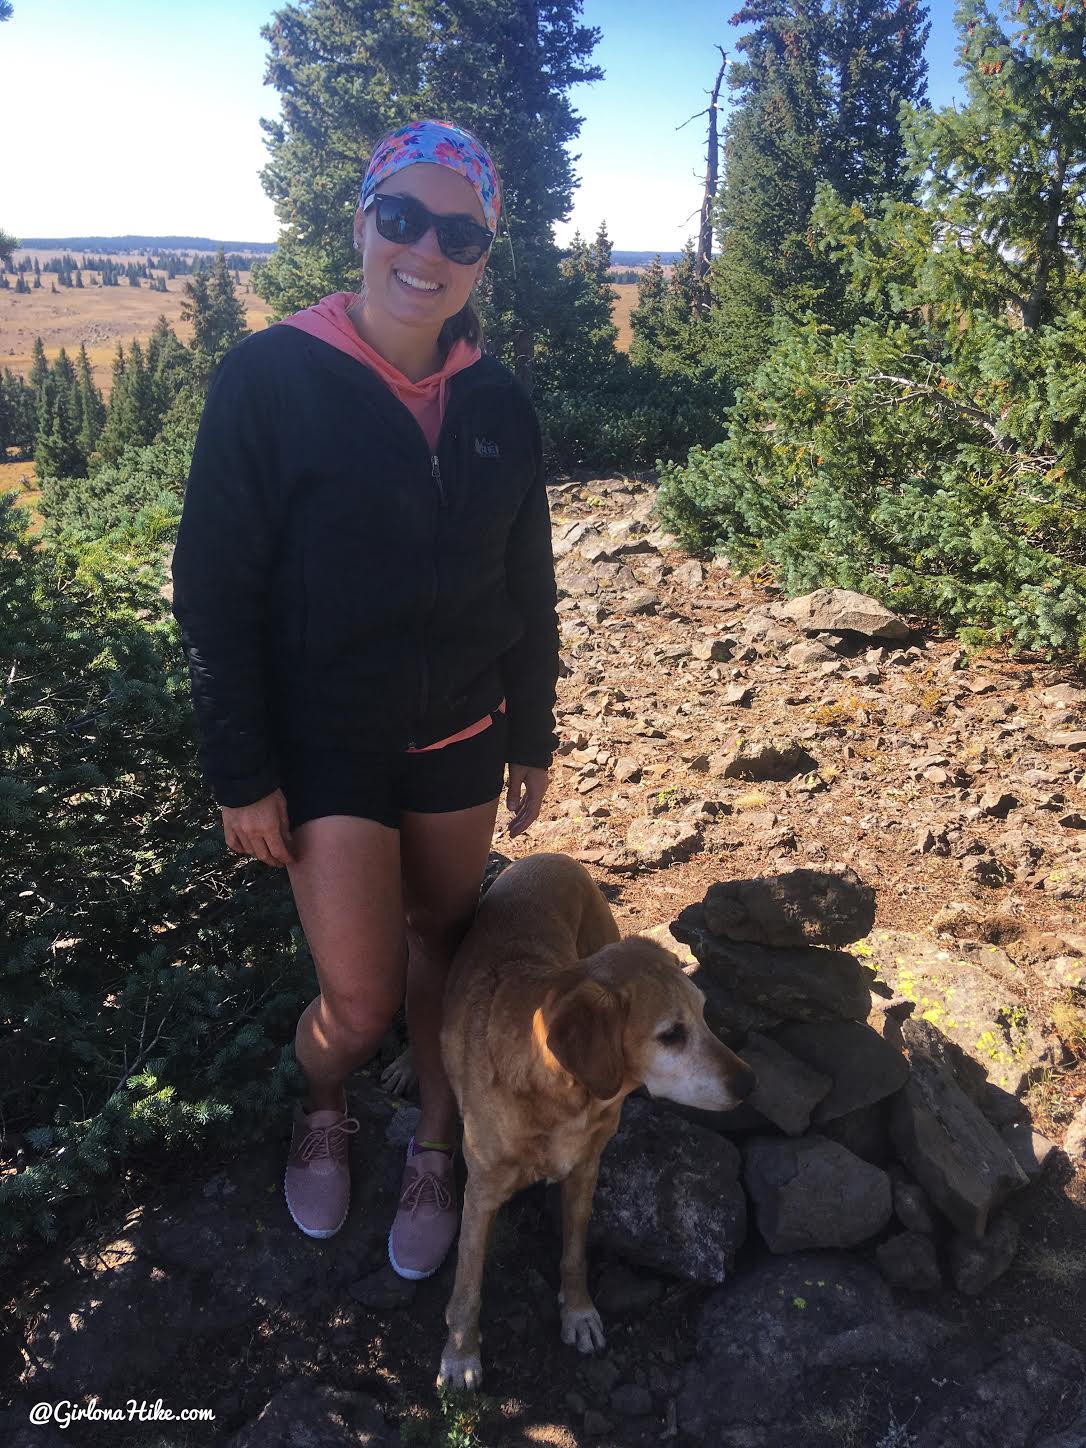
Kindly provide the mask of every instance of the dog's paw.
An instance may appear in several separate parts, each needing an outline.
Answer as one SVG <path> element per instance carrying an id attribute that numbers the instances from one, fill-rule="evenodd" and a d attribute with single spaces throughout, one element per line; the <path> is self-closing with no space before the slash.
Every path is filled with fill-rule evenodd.
<path id="1" fill-rule="evenodd" d="M 410 1047 L 408 1047 L 385 1069 L 380 1078 L 382 1087 L 394 1095 L 402 1096 L 411 1091 L 417 1082 L 417 1074 L 413 1065 Z"/>
<path id="2" fill-rule="evenodd" d="M 481 1361 L 478 1352 L 459 1352 L 447 1346 L 442 1355 L 439 1371 L 436 1381 L 437 1387 L 455 1390 L 464 1389 L 475 1391 L 480 1387 L 482 1376 Z"/>
<path id="3" fill-rule="evenodd" d="M 587 1307 L 578 1309 L 561 1308 L 561 1334 L 563 1342 L 570 1345 L 575 1345 L 581 1353 L 591 1353 L 606 1346 L 604 1333 L 599 1313 L 590 1303 Z"/>

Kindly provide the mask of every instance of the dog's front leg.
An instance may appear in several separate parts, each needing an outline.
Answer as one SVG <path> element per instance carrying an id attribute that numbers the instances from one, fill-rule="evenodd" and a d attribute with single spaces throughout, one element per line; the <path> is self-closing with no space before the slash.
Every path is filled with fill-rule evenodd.
<path id="1" fill-rule="evenodd" d="M 449 1334 L 442 1356 L 437 1382 L 438 1387 L 477 1389 L 481 1382 L 479 1317 L 484 1263 L 491 1228 L 498 1209 L 514 1189 L 469 1165 L 458 1248 L 457 1267 L 453 1290 L 446 1312 Z"/>
<path id="2" fill-rule="evenodd" d="M 561 1311 L 561 1333 L 563 1342 L 576 1346 L 580 1352 L 588 1353 L 605 1346 L 605 1338 L 600 1317 L 589 1295 L 587 1285 L 587 1231 L 600 1160 L 598 1156 L 577 1166 L 562 1182 L 563 1244 L 559 1300 Z"/>

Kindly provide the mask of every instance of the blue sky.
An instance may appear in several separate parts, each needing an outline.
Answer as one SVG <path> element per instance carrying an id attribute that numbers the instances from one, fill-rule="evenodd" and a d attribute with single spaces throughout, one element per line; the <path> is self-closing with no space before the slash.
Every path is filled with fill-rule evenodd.
<path id="1" fill-rule="evenodd" d="M 15 0 L 15 16 L 0 28 L 0 132 L 6 140 L 0 166 L 0 227 L 24 235 L 179 233 L 237 240 L 274 240 L 277 222 L 257 176 L 266 156 L 258 118 L 277 113 L 277 94 L 262 84 L 266 47 L 258 32 L 274 10 L 272 0 L 190 0 L 181 5 L 125 0 Z M 738 33 L 722 17 L 734 13 L 738 0 L 722 6 L 701 0 L 584 0 L 584 21 L 604 32 L 595 56 L 606 78 L 573 94 L 585 124 L 575 148 L 581 184 L 570 221 L 558 231 L 563 242 L 576 227 L 591 235 L 604 219 L 617 249 L 677 250 L 693 229 L 704 167 L 704 122 L 675 129 L 704 104 L 716 70 L 716 43 L 733 53 Z M 936 105 L 949 101 L 955 93 L 953 0 L 930 0 L 929 94 Z"/>

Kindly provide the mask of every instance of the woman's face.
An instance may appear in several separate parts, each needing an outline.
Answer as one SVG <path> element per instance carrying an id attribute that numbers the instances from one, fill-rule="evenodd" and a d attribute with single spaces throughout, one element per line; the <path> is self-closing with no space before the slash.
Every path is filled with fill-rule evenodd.
<path id="1" fill-rule="evenodd" d="M 460 311 L 487 262 L 485 257 L 473 266 L 456 263 L 443 256 L 433 227 L 409 246 L 390 242 L 378 234 L 372 208 L 369 213 L 355 212 L 354 236 L 362 255 L 367 310 L 374 307 L 401 325 L 426 329 L 436 336 L 445 321 Z M 377 187 L 381 194 L 410 195 L 436 214 L 466 214 L 485 226 L 482 208 L 476 192 L 465 177 L 445 166 L 419 162 L 395 173 Z"/>

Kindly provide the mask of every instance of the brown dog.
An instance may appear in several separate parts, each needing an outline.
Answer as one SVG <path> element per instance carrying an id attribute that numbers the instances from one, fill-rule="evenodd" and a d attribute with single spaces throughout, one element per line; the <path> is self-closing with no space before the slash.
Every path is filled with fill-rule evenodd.
<path id="1" fill-rule="evenodd" d="M 563 1340 L 585 1353 L 605 1345 L 601 1321 L 587 1291 L 586 1231 L 602 1150 L 618 1127 L 623 1098 L 643 1083 L 652 1094 L 704 1109 L 725 1110 L 737 1104 L 754 1089 L 754 1072 L 712 1034 L 703 1021 L 704 997 L 668 951 L 646 938 L 621 939 L 608 905 L 586 870 L 566 855 L 542 854 L 522 859 L 500 875 L 481 903 L 477 919 L 454 959 L 445 1000 L 442 1051 L 464 1122 L 464 1152 L 468 1172 L 454 1289 L 445 1315 L 450 1334 L 441 1359 L 438 1385 L 475 1388 L 481 1380 L 479 1312 L 484 1260 L 490 1229 L 498 1209 L 514 1192 L 544 1178 L 562 1183 L 561 1331 Z"/>

